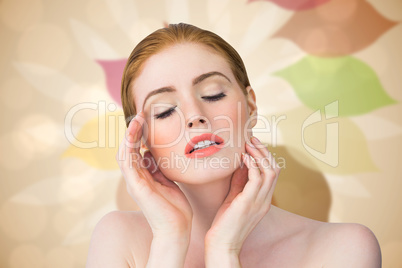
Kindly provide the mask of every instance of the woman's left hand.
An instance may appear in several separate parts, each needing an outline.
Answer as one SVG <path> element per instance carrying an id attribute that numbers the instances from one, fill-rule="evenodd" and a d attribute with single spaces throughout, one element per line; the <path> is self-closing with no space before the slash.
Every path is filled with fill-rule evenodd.
<path id="1" fill-rule="evenodd" d="M 243 160 L 246 166 L 245 168 L 243 164 L 233 174 L 229 192 L 223 203 L 217 213 L 211 226 L 205 237 L 205 250 L 207 256 L 209 252 L 230 253 L 228 254 L 239 256 L 243 243 L 249 234 L 266 214 L 270 210 L 273 193 L 280 170 L 271 154 L 263 144 L 253 136 L 251 140 L 252 145 L 246 143 L 246 154 L 243 154 Z M 250 155 L 254 158 L 253 160 Z"/>

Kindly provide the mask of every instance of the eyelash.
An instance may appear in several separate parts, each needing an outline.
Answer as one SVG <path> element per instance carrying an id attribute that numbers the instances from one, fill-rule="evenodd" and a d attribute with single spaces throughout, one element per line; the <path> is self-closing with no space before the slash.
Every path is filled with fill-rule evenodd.
<path id="1" fill-rule="evenodd" d="M 201 98 L 205 100 L 208 102 L 212 102 L 217 101 L 221 99 L 227 95 L 223 92 L 213 96 L 206 96 Z M 163 119 L 169 117 L 173 112 L 177 106 L 175 106 L 170 109 L 166 111 L 156 115 L 155 116 L 156 119 Z"/>
<path id="2" fill-rule="evenodd" d="M 219 100 L 226 96 L 226 94 L 222 92 L 223 93 L 216 94 L 218 95 L 209 96 L 201 97 L 204 99 L 208 102 L 211 102 Z"/>

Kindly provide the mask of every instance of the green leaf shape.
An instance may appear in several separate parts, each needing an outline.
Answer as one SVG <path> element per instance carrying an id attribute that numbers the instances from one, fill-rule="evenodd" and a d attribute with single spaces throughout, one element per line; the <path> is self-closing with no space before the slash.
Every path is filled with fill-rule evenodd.
<path id="1" fill-rule="evenodd" d="M 292 85 L 297 95 L 304 104 L 314 110 L 321 109 L 326 105 L 335 101 L 339 100 L 339 116 L 347 116 L 364 114 L 380 107 L 396 103 L 384 90 L 376 74 L 371 67 L 359 60 L 350 56 L 331 58 L 324 58 L 313 56 L 306 56 L 298 62 L 273 74 L 284 79 Z"/>

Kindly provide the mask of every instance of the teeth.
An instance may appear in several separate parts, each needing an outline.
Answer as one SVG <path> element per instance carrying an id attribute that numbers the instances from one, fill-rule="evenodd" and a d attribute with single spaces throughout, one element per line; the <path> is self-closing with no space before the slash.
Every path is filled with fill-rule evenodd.
<path id="1" fill-rule="evenodd" d="M 201 141 L 196 144 L 193 149 L 190 153 L 196 150 L 205 148 L 210 146 L 211 145 L 216 144 L 215 142 L 208 140 L 203 140 L 205 141 Z"/>

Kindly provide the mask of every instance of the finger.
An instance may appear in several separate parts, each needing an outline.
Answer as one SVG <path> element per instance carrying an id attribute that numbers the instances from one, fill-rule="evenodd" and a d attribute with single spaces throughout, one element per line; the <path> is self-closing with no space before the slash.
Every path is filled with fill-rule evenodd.
<path id="1" fill-rule="evenodd" d="M 250 140 L 253 145 L 258 149 L 260 150 L 262 154 L 266 157 L 268 156 L 268 152 L 266 146 L 267 145 L 265 145 L 260 141 L 259 140 L 259 139 L 254 136 L 252 136 Z"/>
<path id="2" fill-rule="evenodd" d="M 131 120 L 127 130 L 126 133 L 126 146 L 130 148 L 130 149 L 134 149 L 135 152 L 139 153 L 139 149 L 141 144 L 141 139 L 143 131 L 143 125 L 145 121 L 145 119 L 142 111 L 141 111 Z"/>
<path id="3" fill-rule="evenodd" d="M 258 149 L 253 145 L 249 143 L 246 143 L 246 152 L 252 156 L 256 161 L 255 161 L 261 173 L 262 171 L 263 173 L 263 169 L 262 165 L 266 160 L 265 161 L 265 157 L 260 151 L 260 149 Z"/>
<path id="4" fill-rule="evenodd" d="M 128 143 L 133 142 L 133 134 L 130 134 L 135 132 L 136 125 L 133 118 L 129 123 L 129 124 L 125 132 L 125 136 L 124 137 L 120 143 L 116 157 L 118 162 L 122 162 L 126 160 L 126 154 L 127 148 L 125 147 L 132 148 L 134 147 Z"/>
<path id="5" fill-rule="evenodd" d="M 159 169 L 155 160 L 150 151 L 148 150 L 149 151 L 145 151 L 143 161 L 145 165 L 145 166 L 152 175 L 153 178 L 161 184 L 169 187 L 173 187 L 177 186 L 174 182 L 166 178 L 163 174 Z"/>
<path id="6" fill-rule="evenodd" d="M 125 138 L 122 142 L 119 148 L 119 154 L 121 158 L 120 168 L 125 176 L 127 184 L 131 189 L 135 189 L 137 184 L 143 179 L 148 179 L 149 175 L 147 170 L 141 167 L 141 163 L 142 157 L 139 151 L 139 146 L 134 146 L 134 144 L 140 144 L 141 134 L 142 125 L 143 121 L 141 117 L 141 113 L 138 113 L 130 122 L 128 127 L 126 131 Z"/>
<path id="7" fill-rule="evenodd" d="M 272 201 L 273 194 L 275 189 L 279 174 L 278 172 L 275 177 L 272 182 L 272 183 L 269 187 L 269 192 L 265 200 L 264 201 L 264 202 L 268 202 L 271 203 Z"/>
<path id="8" fill-rule="evenodd" d="M 243 191 L 245 185 L 246 185 L 248 178 L 247 173 L 248 175 L 248 170 L 246 166 L 244 165 L 240 165 L 240 166 L 232 175 L 230 188 L 226 198 L 224 202 L 228 202 L 228 203 L 232 202 L 235 197 L 241 192 Z"/>
<path id="9" fill-rule="evenodd" d="M 118 146 L 118 151 L 116 155 L 116 160 L 117 160 L 119 165 L 121 164 L 119 163 L 125 159 L 123 159 L 125 147 L 125 138 L 123 138 L 120 143 L 119 148 Z"/>
<path id="10" fill-rule="evenodd" d="M 157 165 L 157 164 L 150 151 L 148 150 L 144 152 L 144 158 L 143 156 L 145 166 L 151 174 L 153 174 L 159 171 Z"/>
<path id="11" fill-rule="evenodd" d="M 245 186 L 241 195 L 250 200 L 254 200 L 257 196 L 258 191 L 259 191 L 262 184 L 262 180 L 260 172 L 258 167 L 254 159 L 253 161 L 251 157 L 249 154 L 245 153 L 244 155 L 243 153 L 243 160 L 248 169 L 248 181 Z"/>
<path id="12" fill-rule="evenodd" d="M 271 175 L 271 184 L 267 186 L 268 188 L 268 195 L 266 199 L 266 202 L 271 202 L 272 198 L 275 188 L 280 172 L 280 168 L 276 162 L 275 159 L 269 151 L 269 156 L 272 160 L 272 165 L 273 167 Z"/>
<path id="13" fill-rule="evenodd" d="M 139 161 L 142 161 L 142 157 L 140 151 L 141 141 L 143 130 L 143 125 L 145 121 L 142 110 L 131 120 L 127 130 L 126 133 L 126 139 L 125 143 L 126 147 L 126 153 L 128 153 L 130 157 L 130 166 L 134 165 L 138 166 L 136 168 L 140 169 L 142 168 Z"/>
<path id="14" fill-rule="evenodd" d="M 263 182 L 259 192 L 256 198 L 257 202 L 269 202 L 272 198 L 273 193 L 275 185 L 273 185 L 277 177 L 277 170 L 274 168 L 276 164 L 275 160 L 272 155 L 264 145 L 264 148 L 258 149 L 253 150 L 250 146 L 250 151 L 252 151 L 256 154 L 257 162 L 259 163 L 259 167 L 262 172 L 262 177 Z M 253 139 L 255 143 L 261 143 L 257 140 Z M 264 157 L 261 158 L 260 155 L 262 155 L 262 150 L 264 153 Z M 258 155 L 255 150 L 261 150 Z"/>
<path id="15" fill-rule="evenodd" d="M 256 200 L 262 202 L 267 202 L 264 200 L 269 199 L 269 194 L 272 198 L 273 190 L 272 188 L 274 188 L 272 184 L 277 175 L 277 172 L 273 166 L 276 166 L 276 162 L 272 155 L 264 145 L 256 138 L 252 136 L 252 146 L 246 146 L 247 151 L 255 157 L 261 171 L 262 177 L 263 182 L 259 192 L 257 195 Z"/>
<path id="16" fill-rule="evenodd" d="M 280 169 L 280 168 L 277 163 L 274 156 L 271 154 L 272 153 L 268 151 L 268 150 L 267 148 L 268 155 L 268 157 L 271 163 L 271 167 L 274 169 L 277 174 L 279 173 Z"/>
<path id="17" fill-rule="evenodd" d="M 259 166 L 261 167 L 262 171 L 267 168 L 271 168 L 272 164 L 272 157 L 269 152 L 266 146 L 260 142 L 257 138 L 253 136 L 251 139 L 251 144 L 254 146 L 255 150 L 253 151 L 258 151 L 258 154 L 263 156 L 261 157 L 263 158 L 258 159 Z"/>

